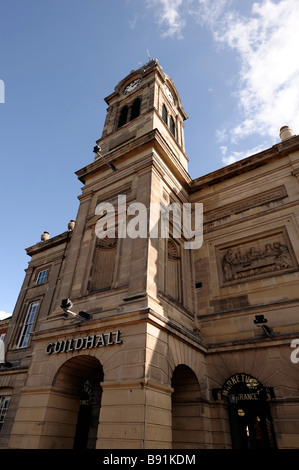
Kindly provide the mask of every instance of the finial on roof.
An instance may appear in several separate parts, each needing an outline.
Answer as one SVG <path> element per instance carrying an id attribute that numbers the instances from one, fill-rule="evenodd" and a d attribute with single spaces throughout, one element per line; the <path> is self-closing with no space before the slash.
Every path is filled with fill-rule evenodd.
<path id="1" fill-rule="evenodd" d="M 287 126 L 283 126 L 282 128 L 281 126 L 279 137 L 280 135 L 281 140 L 284 141 L 294 136 L 295 136 L 295 134 L 293 130 Z"/>
<path id="2" fill-rule="evenodd" d="M 41 241 L 45 241 L 49 239 L 49 233 L 48 231 L 44 231 L 42 235 L 41 236 Z"/>

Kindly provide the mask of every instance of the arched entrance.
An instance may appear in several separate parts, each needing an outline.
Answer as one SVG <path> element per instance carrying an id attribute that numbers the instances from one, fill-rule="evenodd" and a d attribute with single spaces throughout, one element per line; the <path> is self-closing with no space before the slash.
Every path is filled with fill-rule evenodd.
<path id="1" fill-rule="evenodd" d="M 63 396 L 64 409 L 60 409 L 60 421 L 68 431 L 69 438 L 67 447 L 77 449 L 91 449 L 96 447 L 97 433 L 101 403 L 102 393 L 101 383 L 104 378 L 103 373 L 103 369 L 100 363 L 95 357 L 82 355 L 71 359 L 62 365 L 57 373 L 53 382 L 53 389 L 58 404 L 62 400 L 57 397 Z"/>
<path id="2" fill-rule="evenodd" d="M 172 397 L 172 447 L 181 449 L 194 448 L 199 448 L 200 412 L 199 403 L 200 393 L 199 384 L 197 378 L 192 370 L 187 365 L 180 365 L 175 368 L 172 379 L 172 386 L 174 390 Z"/>
<path id="3" fill-rule="evenodd" d="M 276 449 L 276 442 L 275 435 L 271 413 L 269 405 L 267 401 L 267 390 L 256 378 L 244 373 L 240 373 L 232 376 L 226 380 L 222 388 L 222 395 L 227 398 L 231 431 L 232 445 L 233 449 Z"/>

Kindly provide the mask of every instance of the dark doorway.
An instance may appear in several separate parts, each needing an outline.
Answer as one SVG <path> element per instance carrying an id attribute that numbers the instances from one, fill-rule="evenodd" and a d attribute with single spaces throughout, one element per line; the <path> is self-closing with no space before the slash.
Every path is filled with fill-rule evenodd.
<path id="1" fill-rule="evenodd" d="M 236 449 L 275 449 L 276 445 L 273 425 L 269 405 L 265 402 L 252 403 L 244 401 L 240 401 L 237 405 L 230 405 L 230 412 L 231 430 L 233 447 Z"/>
<path id="2" fill-rule="evenodd" d="M 76 429 L 76 433 L 74 441 L 74 449 L 87 449 L 89 431 L 91 419 L 92 410 L 92 406 L 89 402 L 88 397 L 84 394 L 81 395 L 80 405 L 77 424 Z"/>
<path id="3" fill-rule="evenodd" d="M 231 431 L 232 445 L 233 449 L 275 449 L 277 448 L 272 418 L 268 400 L 267 391 L 257 379 L 247 374 L 236 374 L 227 380 L 223 387 L 224 393 L 228 400 L 228 404 Z"/>
<path id="4" fill-rule="evenodd" d="M 52 383 L 52 403 L 49 407 L 49 420 L 55 422 L 55 428 L 51 429 L 51 434 L 46 435 L 49 442 L 49 448 L 56 448 L 71 449 L 75 448 L 84 449 L 92 449 L 97 447 L 97 440 L 98 426 L 100 419 L 100 415 L 102 392 L 102 383 L 104 379 L 103 367 L 97 358 L 91 355 L 82 354 L 71 358 L 62 364 L 55 376 Z M 59 421 L 55 420 L 58 410 L 60 417 Z"/>
<path id="5" fill-rule="evenodd" d="M 102 388 L 100 384 L 103 380 L 103 373 L 101 369 L 95 371 L 85 380 L 81 391 L 80 400 L 80 404 L 74 442 L 74 449 L 93 449 L 96 447 L 98 423 L 101 404 Z"/>

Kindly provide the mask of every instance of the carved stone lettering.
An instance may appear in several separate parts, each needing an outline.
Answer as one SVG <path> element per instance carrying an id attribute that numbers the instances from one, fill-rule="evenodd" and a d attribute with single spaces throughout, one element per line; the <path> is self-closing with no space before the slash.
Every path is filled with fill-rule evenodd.
<path id="1" fill-rule="evenodd" d="M 205 213 L 204 218 L 205 223 L 211 222 L 219 219 L 228 217 L 234 214 L 237 214 L 259 206 L 265 205 L 275 201 L 279 201 L 287 196 L 286 190 L 284 186 L 279 187 L 258 195 L 254 197 L 244 199 L 236 203 L 230 204 L 224 207 Z"/>

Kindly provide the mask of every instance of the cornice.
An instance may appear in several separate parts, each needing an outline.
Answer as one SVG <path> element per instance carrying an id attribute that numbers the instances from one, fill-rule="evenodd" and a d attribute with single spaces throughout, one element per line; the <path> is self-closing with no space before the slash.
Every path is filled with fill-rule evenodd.
<path id="1" fill-rule="evenodd" d="M 216 184 L 221 183 L 221 182 L 261 167 L 271 162 L 271 161 L 279 159 L 288 155 L 289 154 L 299 150 L 299 136 L 295 136 L 283 142 L 274 145 L 270 148 L 258 153 L 238 161 L 232 164 L 219 169 L 191 181 L 190 186 L 191 192 L 197 191 Z"/>
<path id="2" fill-rule="evenodd" d="M 135 152 L 141 147 L 145 148 L 153 145 L 162 157 L 171 164 L 171 169 L 177 178 L 185 185 L 190 183 L 191 179 L 188 173 L 181 164 L 174 152 L 167 143 L 161 134 L 158 129 L 154 129 L 140 137 L 127 142 L 120 146 L 105 154 L 105 159 L 99 159 L 93 162 L 76 172 L 75 173 L 80 181 L 85 184 L 87 177 L 107 169 L 107 161 L 112 162 L 117 166 L 117 160 L 121 158 L 127 157 L 134 152 Z"/>
<path id="3" fill-rule="evenodd" d="M 63 233 L 49 239 L 50 240 L 42 241 L 30 247 L 26 248 L 26 252 L 29 256 L 33 257 L 32 256 L 39 253 L 43 251 L 59 245 L 65 243 L 71 235 L 72 232 L 67 231 Z"/>

